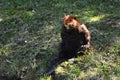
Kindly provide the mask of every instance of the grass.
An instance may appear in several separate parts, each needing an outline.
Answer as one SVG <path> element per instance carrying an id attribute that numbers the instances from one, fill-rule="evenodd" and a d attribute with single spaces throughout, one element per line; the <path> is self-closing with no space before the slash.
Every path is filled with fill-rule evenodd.
<path id="1" fill-rule="evenodd" d="M 54 58 L 58 51 L 59 44 L 61 40 L 60 35 L 60 29 L 62 20 L 64 15 L 67 14 L 75 15 L 76 16 L 87 25 L 91 33 L 92 37 L 92 43 L 95 49 L 94 51 L 90 51 L 88 55 L 81 56 L 75 59 L 79 62 L 75 63 L 66 62 L 62 63 L 56 70 L 56 75 L 53 76 L 57 80 L 100 80 L 98 79 L 105 80 L 119 80 L 120 76 L 120 15 L 119 17 L 120 11 L 120 4 L 119 0 L 112 1 L 102 0 L 94 0 L 96 1 L 88 0 L 84 1 L 80 0 L 47 0 L 49 1 L 41 0 L 28 0 L 30 1 L 22 0 L 0 0 L 0 72 L 0 76 L 7 76 L 11 77 L 13 76 L 17 76 L 22 78 L 22 80 L 52 80 L 52 76 L 42 76 L 44 77 L 37 76 L 43 73 L 47 68 L 50 61 Z"/>

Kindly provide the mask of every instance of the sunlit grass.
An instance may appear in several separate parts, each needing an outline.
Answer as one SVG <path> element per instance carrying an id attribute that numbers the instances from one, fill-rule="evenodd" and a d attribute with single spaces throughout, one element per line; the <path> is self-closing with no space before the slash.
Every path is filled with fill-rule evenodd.
<path id="1" fill-rule="evenodd" d="M 79 0 L 79 1 L 70 0 L 62 1 L 58 0 L 44 1 L 41 0 L 37 1 L 31 0 L 26 2 L 25 0 L 13 0 L 9 1 L 1 0 L 0 3 L 0 72 L 3 77 L 5 75 L 10 76 L 17 75 L 18 77 L 22 77 L 23 80 L 52 80 L 52 75 L 48 76 L 37 76 L 41 74 L 46 70 L 50 63 L 50 61 L 56 57 L 55 55 L 58 53 L 59 44 L 61 40 L 60 35 L 63 17 L 65 14 L 68 15 L 75 15 L 80 21 L 84 21 L 84 22 L 88 27 L 91 33 L 92 37 L 92 43 L 94 47 L 94 50 L 83 56 L 79 56 L 79 57 L 74 59 L 78 62 L 77 63 L 65 62 L 64 62 L 60 65 L 58 67 L 55 71 L 55 78 L 58 80 L 93 80 L 119 80 L 120 76 L 120 40 L 120 16 L 119 18 L 120 10 L 120 3 L 116 1 L 107 1 L 102 0 L 98 1 L 93 1 L 87 0 L 83 1 Z"/>
<path id="2" fill-rule="evenodd" d="M 98 16 L 92 17 L 90 18 L 90 22 L 94 22 L 99 21 L 104 18 L 105 18 L 105 15 L 100 15 Z"/>

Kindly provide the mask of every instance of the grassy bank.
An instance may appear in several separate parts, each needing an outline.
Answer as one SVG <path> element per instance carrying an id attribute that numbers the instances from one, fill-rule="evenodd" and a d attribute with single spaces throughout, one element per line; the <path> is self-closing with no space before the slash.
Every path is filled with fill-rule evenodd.
<path id="1" fill-rule="evenodd" d="M 56 74 L 53 76 L 57 80 L 112 80 L 119 80 L 120 76 L 120 5 L 120 1 L 98 0 L 93 0 L 95 1 L 89 0 L 34 0 L 28 0 L 30 1 L 22 0 L 0 0 L 0 76 L 4 76 L 13 77 L 15 76 L 20 77 L 24 80 L 52 80 L 52 76 L 42 76 L 44 77 L 37 76 L 43 73 L 47 68 L 50 61 L 54 58 L 58 51 L 59 44 L 61 40 L 60 35 L 60 29 L 62 20 L 64 15 L 67 14 L 74 15 L 76 16 L 82 21 L 86 24 L 91 33 L 92 37 L 92 43 L 95 49 L 94 51 L 90 51 L 88 55 L 81 56 L 75 59 L 79 62 L 75 64 L 67 62 L 62 63 L 56 70 Z"/>

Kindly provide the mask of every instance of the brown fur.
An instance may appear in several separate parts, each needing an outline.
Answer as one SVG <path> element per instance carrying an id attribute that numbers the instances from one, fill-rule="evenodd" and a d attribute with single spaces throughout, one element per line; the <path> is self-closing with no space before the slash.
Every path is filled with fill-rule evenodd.
<path id="1" fill-rule="evenodd" d="M 68 15 L 64 17 L 63 24 L 61 31 L 61 36 L 62 40 L 60 45 L 60 49 L 58 58 L 56 58 L 56 59 L 52 61 L 50 68 L 46 71 L 47 76 L 48 75 L 54 72 L 54 71 L 56 67 L 56 66 L 65 61 L 69 59 L 78 56 L 76 55 L 81 55 L 81 54 L 83 55 L 85 50 L 89 49 L 91 45 L 90 44 L 91 38 L 90 33 L 86 26 L 84 24 L 80 23 L 78 19 L 76 19 L 76 17 Z"/>
<path id="2" fill-rule="evenodd" d="M 90 45 L 91 39 L 90 33 L 89 31 L 85 25 L 85 24 L 80 23 L 80 22 L 77 18 L 73 16 L 68 15 L 64 17 L 63 24 L 61 32 L 61 36 L 62 40 L 60 54 L 59 52 L 60 57 L 69 58 L 76 56 L 77 56 L 78 51 L 83 51 L 81 52 L 85 51 L 85 50 L 90 48 L 91 44 Z"/>

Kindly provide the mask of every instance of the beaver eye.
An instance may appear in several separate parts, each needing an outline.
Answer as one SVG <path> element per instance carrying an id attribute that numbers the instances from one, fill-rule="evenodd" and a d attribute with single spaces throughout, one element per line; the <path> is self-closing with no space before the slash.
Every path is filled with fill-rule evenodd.
<path id="1" fill-rule="evenodd" d="M 76 20 L 76 17 L 73 18 Z"/>

